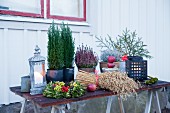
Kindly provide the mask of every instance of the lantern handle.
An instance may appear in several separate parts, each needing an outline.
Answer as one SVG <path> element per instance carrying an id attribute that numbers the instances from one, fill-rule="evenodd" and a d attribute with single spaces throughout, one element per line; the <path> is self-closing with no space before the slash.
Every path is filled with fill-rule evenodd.
<path id="1" fill-rule="evenodd" d="M 35 50 L 35 53 L 33 54 L 40 54 L 41 52 L 40 48 L 38 46 L 37 44 L 34 50 Z"/>

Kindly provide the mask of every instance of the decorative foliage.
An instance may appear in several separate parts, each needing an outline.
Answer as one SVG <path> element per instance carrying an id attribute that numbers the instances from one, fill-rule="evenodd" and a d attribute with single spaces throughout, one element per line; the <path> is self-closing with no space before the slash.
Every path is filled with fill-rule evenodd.
<path id="1" fill-rule="evenodd" d="M 113 50 L 115 49 L 124 54 L 127 54 L 129 56 L 139 56 L 148 58 L 152 58 L 153 57 L 149 55 L 149 51 L 146 49 L 144 48 L 148 45 L 144 45 L 142 39 L 143 38 L 137 37 L 136 31 L 132 32 L 130 32 L 130 30 L 125 29 L 127 30 L 123 31 L 122 36 L 118 35 L 119 38 L 116 38 L 116 41 L 112 40 L 112 39 L 108 34 L 109 39 L 105 38 L 105 40 L 104 40 L 100 37 L 101 38 L 96 37 L 97 41 L 98 40 L 97 42 L 99 42 L 99 47 L 103 48 L 103 47 Z"/>
<path id="2" fill-rule="evenodd" d="M 108 49 L 101 51 L 101 55 L 100 58 L 103 62 L 107 62 L 108 58 L 108 56 L 114 56 L 116 58 L 116 62 L 120 61 L 121 59 L 122 54 L 118 51 L 115 49 L 116 50 L 111 50 Z"/>
<path id="3" fill-rule="evenodd" d="M 48 60 L 47 58 L 48 62 L 48 65 L 49 69 L 61 69 L 63 66 L 64 61 L 63 60 L 63 43 L 61 39 L 60 31 L 57 25 L 55 25 L 54 21 L 53 21 L 49 29 L 48 30 Z"/>
<path id="4" fill-rule="evenodd" d="M 76 98 L 84 95 L 85 94 L 85 90 L 79 82 L 71 82 L 67 84 L 63 82 L 58 82 L 58 81 L 56 82 L 51 82 L 48 84 L 47 85 L 44 91 L 43 90 L 43 95 L 47 97 L 54 98 L 58 98 L 56 99 L 63 98 Z"/>
<path id="5" fill-rule="evenodd" d="M 83 45 L 83 43 L 81 47 L 80 45 L 77 49 L 75 57 L 75 62 L 78 68 L 91 68 L 96 67 L 96 66 L 98 62 L 98 58 L 96 53 L 92 51 L 94 50 L 93 49 L 89 47 L 87 47 L 87 44 L 85 48 Z"/>
<path id="6" fill-rule="evenodd" d="M 142 39 L 143 38 L 138 37 L 137 39 L 137 36 L 136 31 L 130 33 L 130 30 L 125 29 L 127 30 L 123 31 L 122 36 L 119 35 L 119 38 L 117 38 L 117 42 L 115 43 L 114 44 L 114 45 L 118 50 L 123 52 L 124 54 L 128 54 L 130 56 L 139 56 L 149 58 L 151 58 L 150 54 L 149 56 L 149 51 L 146 49 L 144 48 L 148 45 L 144 45 Z"/>
<path id="7" fill-rule="evenodd" d="M 74 41 L 72 36 L 72 32 L 68 25 L 69 24 L 65 25 L 63 22 L 60 27 L 61 29 L 61 36 L 63 41 L 63 45 L 64 53 L 63 52 L 64 56 L 64 65 L 67 69 L 68 68 L 72 67 L 74 56 L 74 49 L 75 51 Z"/>

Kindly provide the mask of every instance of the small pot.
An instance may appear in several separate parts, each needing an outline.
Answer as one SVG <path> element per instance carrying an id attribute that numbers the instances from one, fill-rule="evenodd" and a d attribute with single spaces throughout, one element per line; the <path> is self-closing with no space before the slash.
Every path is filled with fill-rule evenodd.
<path id="1" fill-rule="evenodd" d="M 61 70 L 53 70 L 47 69 L 47 73 L 46 78 L 48 84 L 50 81 L 63 81 L 63 69 Z"/>

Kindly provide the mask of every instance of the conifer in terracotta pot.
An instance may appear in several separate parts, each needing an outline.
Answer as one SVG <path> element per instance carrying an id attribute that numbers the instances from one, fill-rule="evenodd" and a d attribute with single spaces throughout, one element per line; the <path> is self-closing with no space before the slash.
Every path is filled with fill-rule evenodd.
<path id="1" fill-rule="evenodd" d="M 64 80 L 65 82 L 69 82 L 74 80 L 74 69 L 73 65 L 74 55 L 75 54 L 74 49 L 75 51 L 74 41 L 72 36 L 72 32 L 69 26 L 63 23 L 62 23 L 60 27 L 61 29 L 61 37 L 63 41 L 63 46 L 64 52 L 63 50 L 64 62 Z"/>
<path id="2" fill-rule="evenodd" d="M 86 46 L 88 45 L 84 46 L 83 43 L 81 47 L 80 45 L 77 49 L 75 57 L 75 62 L 79 70 L 81 70 L 89 72 L 94 72 L 98 62 L 98 57 L 96 53 L 92 51 L 94 50 L 93 49 L 89 47 Z"/>
<path id="3" fill-rule="evenodd" d="M 47 51 L 48 56 L 47 61 L 48 59 L 48 67 L 49 69 L 47 71 L 47 82 L 54 81 L 63 81 L 63 70 L 64 62 L 63 58 L 64 60 L 63 53 L 63 42 L 61 38 L 60 31 L 58 27 L 54 22 L 55 21 L 53 21 L 48 30 L 48 47 L 47 45 L 48 53 Z"/>

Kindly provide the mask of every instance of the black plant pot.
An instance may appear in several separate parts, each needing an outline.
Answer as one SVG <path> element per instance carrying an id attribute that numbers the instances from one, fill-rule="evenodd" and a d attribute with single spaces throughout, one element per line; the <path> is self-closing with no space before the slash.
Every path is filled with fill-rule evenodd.
<path id="1" fill-rule="evenodd" d="M 74 81 L 74 67 L 70 68 L 64 68 L 64 82 L 67 82 Z"/>
<path id="2" fill-rule="evenodd" d="M 140 56 L 128 56 L 128 60 L 133 61 L 142 61 L 144 59 Z"/>
<path id="3" fill-rule="evenodd" d="M 47 73 L 46 78 L 48 84 L 50 81 L 63 81 L 63 69 L 61 70 L 53 70 L 47 69 Z"/>

